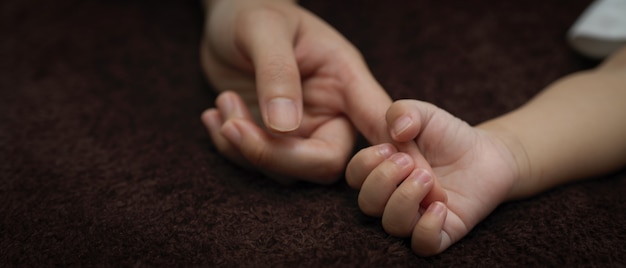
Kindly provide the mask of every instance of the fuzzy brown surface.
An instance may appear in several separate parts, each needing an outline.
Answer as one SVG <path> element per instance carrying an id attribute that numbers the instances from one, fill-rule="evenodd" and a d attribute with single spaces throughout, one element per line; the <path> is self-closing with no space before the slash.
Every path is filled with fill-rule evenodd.
<path id="1" fill-rule="evenodd" d="M 385 235 L 379 220 L 362 215 L 357 206 L 357 193 L 342 182 L 329 186 L 303 184 L 287 187 L 274 183 L 259 174 L 236 167 L 218 154 L 198 117 L 203 110 L 213 105 L 215 95 L 201 73 L 198 51 L 203 19 L 198 3 L 191 1 L 54 1 L 10 0 L 0 2 L 0 266 L 198 266 L 255 267 L 298 266 L 310 267 L 345 266 L 396 267 L 400 266 L 483 267 L 587 266 L 626 267 L 626 172 L 622 171 L 593 180 L 562 186 L 529 199 L 503 204 L 459 242 L 437 257 L 424 258 L 413 255 L 407 240 Z M 332 24 L 361 50 L 376 77 L 393 98 L 414 98 L 429 101 L 474 124 L 518 107 L 555 79 L 572 72 L 592 67 L 596 64 L 579 56 L 567 46 L 564 35 L 590 1 L 431 1 L 310 1 L 300 3 Z"/>

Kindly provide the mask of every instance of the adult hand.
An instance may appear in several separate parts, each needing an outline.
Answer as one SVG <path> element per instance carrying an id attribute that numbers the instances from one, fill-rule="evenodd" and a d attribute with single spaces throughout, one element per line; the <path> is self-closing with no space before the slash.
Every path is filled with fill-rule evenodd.
<path id="1" fill-rule="evenodd" d="M 215 108 L 206 110 L 201 117 L 220 152 L 241 165 L 255 168 L 264 172 L 279 181 L 305 180 L 325 184 L 334 182 L 341 177 L 355 142 L 354 126 L 372 143 L 392 142 L 384 119 L 385 112 L 391 103 L 391 99 L 373 77 L 358 50 L 339 33 L 321 19 L 290 1 L 282 0 L 222 0 L 208 1 L 207 21 L 204 39 L 201 48 L 202 63 L 208 77 L 219 91 L 225 92 L 218 97 Z M 396 145 L 423 166 L 428 164 L 412 142 Z M 427 197 L 425 203 L 447 200 L 436 181 L 434 189 Z M 264 124 L 268 129 L 260 128 L 255 122 L 260 125 Z"/>
<path id="2" fill-rule="evenodd" d="M 314 15 L 290 1 L 215 0 L 207 2 L 207 14 L 205 32 L 201 47 L 202 64 L 207 76 L 217 90 L 223 93 L 218 97 L 215 108 L 206 111 L 202 118 L 218 150 L 235 162 L 254 167 L 271 174 L 275 178 L 291 177 L 321 183 L 330 183 L 341 176 L 355 141 L 355 130 L 345 115 L 350 115 L 355 124 L 363 126 L 365 121 L 381 122 L 385 111 L 391 101 L 369 72 L 359 52 L 343 37 L 330 26 Z"/>

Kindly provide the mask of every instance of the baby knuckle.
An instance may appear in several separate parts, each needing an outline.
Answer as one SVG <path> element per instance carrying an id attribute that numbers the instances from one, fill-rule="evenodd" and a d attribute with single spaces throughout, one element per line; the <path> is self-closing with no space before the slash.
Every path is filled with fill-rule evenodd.
<path id="1" fill-rule="evenodd" d="M 397 219 L 393 219 L 393 220 L 383 218 L 383 223 L 382 221 L 383 228 L 387 233 L 393 236 L 400 237 L 406 237 L 410 235 L 410 231 L 411 231 L 408 227 L 401 224 Z"/>
<path id="2" fill-rule="evenodd" d="M 378 217 L 382 215 L 383 209 L 382 207 L 375 202 L 366 196 L 362 194 L 360 194 L 358 199 L 358 203 L 359 207 L 363 213 L 369 216 Z"/>

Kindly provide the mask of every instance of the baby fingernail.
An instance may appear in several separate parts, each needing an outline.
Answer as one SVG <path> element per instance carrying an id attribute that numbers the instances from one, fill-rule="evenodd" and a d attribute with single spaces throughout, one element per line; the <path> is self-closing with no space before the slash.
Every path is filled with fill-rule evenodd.
<path id="1" fill-rule="evenodd" d="M 418 182 L 422 184 L 426 184 L 430 182 L 431 182 L 432 178 L 428 171 L 421 169 L 417 169 L 419 170 L 415 170 L 413 174 L 413 179 Z"/>
<path id="2" fill-rule="evenodd" d="M 387 158 L 391 156 L 395 151 L 393 146 L 389 144 L 380 144 L 378 150 L 379 155 L 383 157 L 383 158 Z"/>
<path id="3" fill-rule="evenodd" d="M 270 127 L 275 130 L 285 132 L 295 130 L 299 125 L 298 111 L 295 103 L 291 99 L 279 97 L 271 100 L 268 104 L 268 122 Z"/>
<path id="4" fill-rule="evenodd" d="M 393 124 L 392 131 L 392 136 L 397 137 L 410 127 L 413 123 L 412 119 L 408 116 L 402 116 L 396 120 Z"/>
<path id="5" fill-rule="evenodd" d="M 445 210 L 445 206 L 440 202 L 434 202 L 429 206 L 428 211 L 429 211 L 434 214 L 438 214 L 436 215 L 443 213 Z"/>
<path id="6" fill-rule="evenodd" d="M 397 153 L 397 154 L 392 155 L 389 159 L 397 165 L 400 166 L 405 166 L 409 164 L 410 162 L 407 155 L 401 153 Z"/>

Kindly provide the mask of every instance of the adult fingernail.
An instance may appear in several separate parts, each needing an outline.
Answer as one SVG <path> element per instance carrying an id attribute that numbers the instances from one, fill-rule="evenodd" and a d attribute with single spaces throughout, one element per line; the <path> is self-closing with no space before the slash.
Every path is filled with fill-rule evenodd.
<path id="1" fill-rule="evenodd" d="M 218 105 L 219 105 L 222 111 L 228 116 L 230 116 L 234 111 L 234 101 L 232 100 L 232 96 L 228 95 L 225 95 L 220 98 L 220 101 Z"/>
<path id="2" fill-rule="evenodd" d="M 231 143 L 238 144 L 241 142 L 241 134 L 239 130 L 234 124 L 232 121 L 228 121 L 222 126 L 221 131 L 222 135 L 224 135 Z"/>
<path id="3" fill-rule="evenodd" d="M 211 110 L 207 110 L 201 115 L 201 119 L 209 129 L 214 130 L 218 128 L 219 127 L 217 122 L 213 115 L 213 113 Z"/>
<path id="4" fill-rule="evenodd" d="M 392 136 L 397 137 L 410 127 L 413 123 L 412 119 L 408 116 L 402 116 L 396 120 L 393 124 L 392 131 Z"/>
<path id="5" fill-rule="evenodd" d="M 291 131 L 296 129 L 299 125 L 299 120 L 298 111 L 295 103 L 291 99 L 279 97 L 271 100 L 268 104 L 268 119 L 269 127 L 275 130 L 283 132 Z"/>

